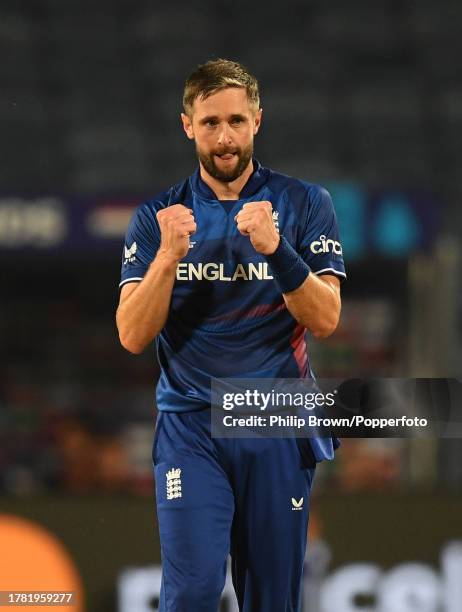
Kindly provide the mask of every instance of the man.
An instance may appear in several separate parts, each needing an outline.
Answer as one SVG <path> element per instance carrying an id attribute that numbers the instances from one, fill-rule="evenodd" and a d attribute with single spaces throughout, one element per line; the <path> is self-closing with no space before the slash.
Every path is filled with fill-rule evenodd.
<path id="1" fill-rule="evenodd" d="M 312 377 L 305 346 L 306 329 L 319 339 L 329 335 L 336 329 L 340 312 L 340 280 L 345 275 L 334 210 L 329 194 L 321 187 L 268 170 L 253 157 L 253 142 L 262 120 L 257 81 L 241 64 L 220 58 L 200 66 L 186 81 L 181 118 L 187 137 L 195 142 L 200 167 L 192 176 L 138 207 L 127 230 L 117 322 L 121 344 L 131 353 L 140 353 L 155 337 L 161 373 L 157 389 L 158 416 L 153 452 L 163 571 L 160 610 L 164 612 L 216 612 L 225 580 L 227 557 L 231 551 L 233 582 L 241 612 L 291 612 L 300 610 L 300 589 L 308 519 L 308 499 L 316 462 L 332 458 L 336 444 L 332 439 L 238 439 L 212 438 L 210 431 L 210 378 Z"/>

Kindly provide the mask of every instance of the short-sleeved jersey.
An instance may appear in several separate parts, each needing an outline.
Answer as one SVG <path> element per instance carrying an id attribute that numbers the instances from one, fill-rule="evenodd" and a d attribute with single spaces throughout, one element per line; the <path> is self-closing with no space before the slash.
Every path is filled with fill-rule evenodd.
<path id="1" fill-rule="evenodd" d="M 263 168 L 254 158 L 254 170 L 240 194 L 239 200 L 221 201 L 201 178 L 199 168 L 187 179 L 139 206 L 134 213 L 127 231 L 122 263 L 121 284 L 142 280 L 160 245 L 160 231 L 156 216 L 158 211 L 170 205 L 180 203 L 192 209 L 197 226 L 197 232 L 191 236 L 188 254 L 178 265 L 167 322 L 156 340 L 161 373 L 157 388 L 157 405 L 160 410 L 189 411 L 210 405 L 210 377 L 273 378 L 289 378 L 312 377 L 305 339 L 307 331 L 290 314 L 263 255 L 256 252 L 248 237 L 240 234 L 234 218 L 245 203 L 255 201 L 271 201 L 275 226 L 301 256 L 314 274 L 332 274 L 345 279 L 345 271 L 334 208 L 329 193 L 322 187 Z"/>

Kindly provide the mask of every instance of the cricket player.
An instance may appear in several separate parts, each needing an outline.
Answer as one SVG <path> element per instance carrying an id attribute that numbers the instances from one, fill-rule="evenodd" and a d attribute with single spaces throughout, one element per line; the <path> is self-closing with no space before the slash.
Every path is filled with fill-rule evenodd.
<path id="1" fill-rule="evenodd" d="M 323 187 L 264 168 L 253 155 L 254 139 L 263 121 L 257 80 L 240 63 L 219 58 L 199 66 L 186 81 L 181 119 L 186 136 L 195 143 L 199 164 L 194 174 L 137 207 L 127 231 L 123 255 L 120 300 L 116 317 L 121 344 L 131 353 L 140 354 L 155 338 L 161 373 L 157 388 L 158 415 L 153 452 L 163 573 L 160 612 L 217 612 L 230 552 L 233 582 L 241 612 L 299 612 L 310 493 L 316 462 L 333 458 L 337 442 L 330 438 L 212 438 L 210 430 L 210 379 L 215 378 L 313 377 L 305 344 L 306 330 L 318 339 L 330 336 L 337 326 L 341 307 L 340 283 L 345 273 L 335 214 L 329 193 Z"/>

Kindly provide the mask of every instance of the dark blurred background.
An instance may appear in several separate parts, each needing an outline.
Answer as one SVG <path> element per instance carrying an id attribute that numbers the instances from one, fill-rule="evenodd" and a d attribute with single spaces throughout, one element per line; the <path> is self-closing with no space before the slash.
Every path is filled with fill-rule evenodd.
<path id="1" fill-rule="evenodd" d="M 343 318 L 335 335 L 325 342 L 310 341 L 311 360 L 318 377 L 461 377 L 461 346 L 462 112 L 462 5 L 457 1 L 401 0 L 259 3 L 232 2 L 156 3 L 145 0 L 87 2 L 83 0 L 4 0 L 0 9 L 0 255 L 2 259 L 0 318 L 0 512 L 29 518 L 47 527 L 65 543 L 83 578 L 88 610 L 116 610 L 117 575 L 126 567 L 159 562 L 151 464 L 157 370 L 154 346 L 141 356 L 131 356 L 119 346 L 114 320 L 124 231 L 135 206 L 190 174 L 196 167 L 195 151 L 182 130 L 179 118 L 184 81 L 197 64 L 219 56 L 242 61 L 260 80 L 263 124 L 254 146 L 260 163 L 329 188 L 338 214 L 348 278 L 343 285 Z M 313 511 L 313 540 L 326 541 L 332 552 L 332 568 L 356 561 L 375 562 L 385 568 L 410 559 L 438 566 L 441 547 L 462 535 L 462 444 L 460 440 L 346 440 L 334 463 L 320 468 Z"/>

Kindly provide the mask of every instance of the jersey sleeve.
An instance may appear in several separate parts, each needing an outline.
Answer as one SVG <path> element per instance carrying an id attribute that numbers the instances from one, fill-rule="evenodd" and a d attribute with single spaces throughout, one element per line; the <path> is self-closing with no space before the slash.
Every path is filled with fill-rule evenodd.
<path id="1" fill-rule="evenodd" d="M 342 247 L 339 235 L 336 216 L 331 196 L 327 190 L 319 186 L 313 186 L 310 190 L 306 222 L 300 241 L 300 254 L 314 274 L 332 274 L 338 276 L 341 280 L 346 278 Z"/>
<path id="2" fill-rule="evenodd" d="M 129 282 L 142 280 L 156 254 L 160 244 L 160 232 L 154 209 L 148 204 L 142 204 L 135 211 L 131 219 L 126 233 L 124 246 L 122 255 L 121 280 L 119 287 Z"/>

